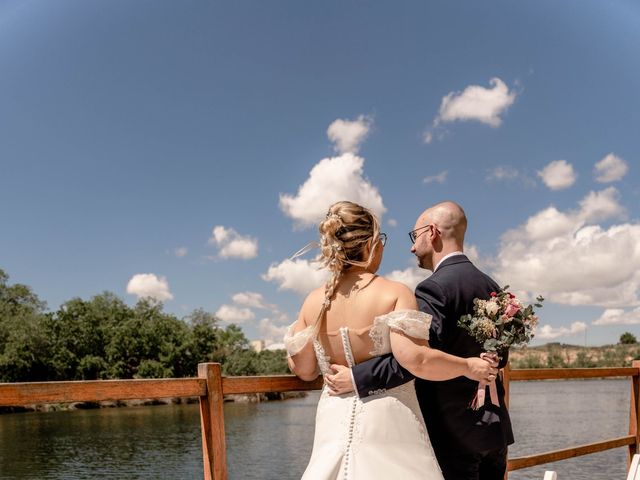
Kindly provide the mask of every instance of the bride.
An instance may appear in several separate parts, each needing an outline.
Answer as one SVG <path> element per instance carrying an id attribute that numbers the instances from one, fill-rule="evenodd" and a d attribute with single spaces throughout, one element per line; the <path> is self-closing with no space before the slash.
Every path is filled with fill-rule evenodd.
<path id="1" fill-rule="evenodd" d="M 416 376 L 432 380 L 443 380 L 465 375 L 474 379 L 488 375 L 490 364 L 479 358 L 462 359 L 428 347 L 429 329 L 431 316 L 419 311 L 413 294 L 405 285 L 375 275 L 381 262 L 386 235 L 379 232 L 378 220 L 370 211 L 352 202 L 342 201 L 331 206 L 325 220 L 319 224 L 321 254 L 318 259 L 332 274 L 326 285 L 311 292 L 305 300 L 297 320 L 289 329 L 284 340 L 291 370 L 303 380 L 312 381 L 320 373 L 324 376 L 331 373 L 331 363 L 350 367 L 373 357 L 392 352 L 400 364 Z M 312 455 L 303 477 L 309 480 L 402 478 L 406 480 L 439 480 L 443 478 L 431 445 L 415 392 L 413 380 L 399 387 L 379 391 L 362 400 L 355 393 L 336 396 L 330 395 L 328 387 L 324 386 L 317 408 L 315 434 Z"/>

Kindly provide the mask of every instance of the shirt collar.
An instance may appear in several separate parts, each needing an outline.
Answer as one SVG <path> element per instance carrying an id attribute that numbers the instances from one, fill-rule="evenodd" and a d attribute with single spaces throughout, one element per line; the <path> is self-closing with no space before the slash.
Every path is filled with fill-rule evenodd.
<path id="1" fill-rule="evenodd" d="M 447 259 L 454 256 L 460 255 L 464 255 L 464 252 L 460 251 L 454 251 L 456 252 L 452 252 L 446 255 L 438 262 L 433 271 L 435 272 L 442 263 Z"/>

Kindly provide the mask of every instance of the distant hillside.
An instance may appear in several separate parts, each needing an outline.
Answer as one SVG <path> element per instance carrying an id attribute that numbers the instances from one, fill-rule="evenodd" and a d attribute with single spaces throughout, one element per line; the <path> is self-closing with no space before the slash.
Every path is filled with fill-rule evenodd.
<path id="1" fill-rule="evenodd" d="M 511 368 L 574 368 L 597 367 L 614 367 L 631 366 L 631 361 L 640 359 L 640 343 L 624 345 L 620 344 L 594 347 L 588 347 L 557 343 L 549 343 L 540 346 L 511 349 L 509 356 Z"/>

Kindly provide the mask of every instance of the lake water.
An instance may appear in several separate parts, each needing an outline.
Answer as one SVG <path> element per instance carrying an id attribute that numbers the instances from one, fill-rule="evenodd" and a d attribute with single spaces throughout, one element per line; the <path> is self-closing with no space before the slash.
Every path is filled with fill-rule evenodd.
<path id="1" fill-rule="evenodd" d="M 46 480 L 115 479 L 199 479 L 203 478 L 198 405 L 170 405 L 162 406 L 0 415 L 0 479 L 5 480 L 29 479 Z M 527 455 L 626 435 L 628 431 L 630 383 L 628 379 L 611 380 L 513 382 L 511 388 L 511 413 L 517 443 L 510 448 L 510 456 Z M 317 391 L 305 398 L 255 404 L 225 404 L 229 473 L 231 479 L 299 479 L 311 451 Z M 626 478 L 626 447 L 514 472 L 508 477 L 513 480 L 541 479 L 545 469 L 556 469 L 561 479 L 582 480 Z"/>

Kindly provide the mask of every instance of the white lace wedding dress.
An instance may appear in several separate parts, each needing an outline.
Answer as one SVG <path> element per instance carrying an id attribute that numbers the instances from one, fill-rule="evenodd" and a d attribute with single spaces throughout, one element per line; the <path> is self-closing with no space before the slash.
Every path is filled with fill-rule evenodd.
<path id="1" fill-rule="evenodd" d="M 328 396 L 326 385 L 323 389 L 317 408 L 314 442 L 311 458 L 302 478 L 306 480 L 321 480 L 346 479 L 369 480 L 399 478 L 406 480 L 443 480 L 442 475 L 431 445 L 415 393 L 414 380 L 401 386 L 386 390 L 382 389 L 361 400 L 355 393 L 338 396 Z M 391 352 L 390 330 L 398 330 L 411 337 L 428 340 L 430 316 L 421 312 L 412 311 L 396 311 L 375 318 L 369 333 L 374 346 L 371 356 L 377 356 Z M 313 342 L 320 370 L 323 375 L 330 373 L 330 358 L 326 356 L 324 347 L 313 335 L 311 326 L 293 335 L 293 325 L 285 336 L 285 344 L 291 356 L 300 351 L 309 341 Z M 339 332 L 348 366 L 354 366 L 354 357 L 351 346 L 348 327 L 341 327 Z"/>

